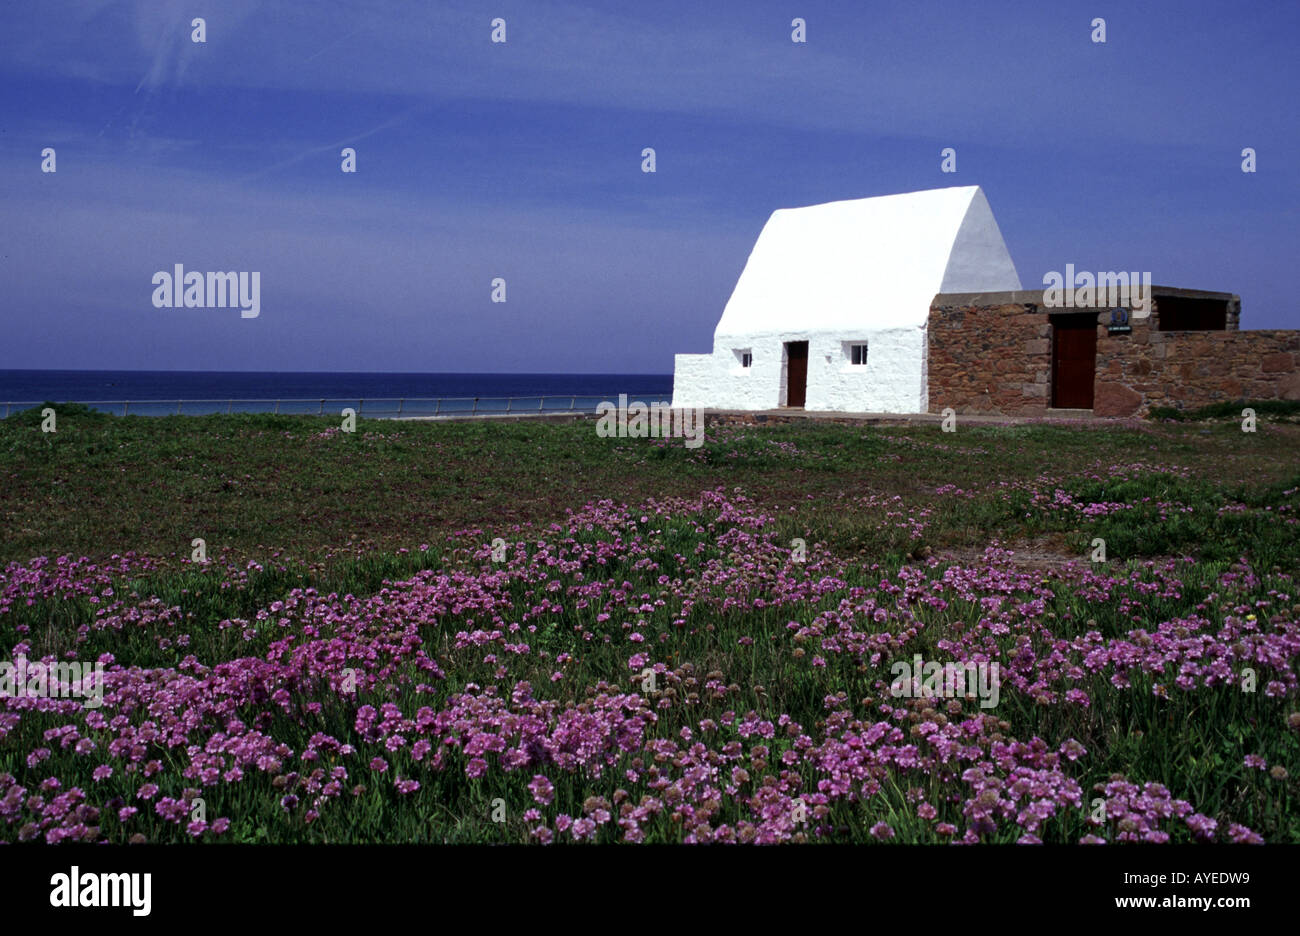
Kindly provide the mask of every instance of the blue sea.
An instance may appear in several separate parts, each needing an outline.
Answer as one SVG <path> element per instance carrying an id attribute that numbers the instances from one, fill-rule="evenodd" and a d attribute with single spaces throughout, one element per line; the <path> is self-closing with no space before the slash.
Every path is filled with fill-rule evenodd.
<path id="1" fill-rule="evenodd" d="M 468 374 L 144 371 L 0 370 L 0 415 L 43 402 L 81 402 L 109 412 L 146 415 L 191 414 L 226 412 L 336 413 L 343 407 L 355 407 L 362 416 L 377 416 L 554 411 L 592 409 L 603 400 L 617 401 L 619 393 L 644 402 L 669 401 L 672 390 L 672 375 L 550 374 Z"/>

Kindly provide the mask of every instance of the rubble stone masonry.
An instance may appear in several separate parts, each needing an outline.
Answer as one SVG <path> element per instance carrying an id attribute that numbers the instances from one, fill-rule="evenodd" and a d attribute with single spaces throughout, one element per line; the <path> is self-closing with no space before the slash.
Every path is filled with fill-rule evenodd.
<path id="1" fill-rule="evenodd" d="M 965 414 L 1046 415 L 1051 404 L 1052 314 L 1095 315 L 1098 329 L 1093 416 L 1119 417 L 1141 415 L 1154 406 L 1191 409 L 1226 400 L 1300 399 L 1300 330 L 1238 331 L 1239 298 L 1225 294 L 1210 294 L 1154 287 L 1154 308 L 1148 318 L 1129 318 L 1130 333 L 1109 334 L 1110 309 L 1048 309 L 1042 305 L 1042 291 L 938 295 L 931 306 L 928 331 L 928 383 L 930 412 L 937 413 L 948 407 Z M 1160 295 L 1171 296 L 1222 296 L 1228 304 L 1226 331 L 1158 331 Z"/>

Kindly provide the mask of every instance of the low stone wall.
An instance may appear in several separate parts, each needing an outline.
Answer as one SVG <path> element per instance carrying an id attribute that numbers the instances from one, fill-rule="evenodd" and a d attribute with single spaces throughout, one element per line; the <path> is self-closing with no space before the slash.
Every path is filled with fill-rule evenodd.
<path id="1" fill-rule="evenodd" d="M 1135 327 L 1132 335 L 1107 335 L 1103 326 L 1098 337 L 1094 416 L 1122 416 L 1145 412 L 1152 406 L 1192 409 L 1224 401 L 1279 399 L 1300 400 L 1300 331 L 1278 330 L 1195 332 L 1167 332 Z"/>
<path id="2" fill-rule="evenodd" d="M 1131 333 L 1108 333 L 1109 310 L 1097 312 L 1098 332 L 1093 416 L 1110 417 L 1141 415 L 1154 406 L 1191 409 L 1219 402 L 1249 399 L 1300 399 L 1300 330 L 1236 331 L 1240 300 L 1233 296 L 1229 303 L 1228 331 L 1159 331 L 1159 292 L 1150 317 L 1130 319 Z M 937 413 L 949 406 L 959 413 L 996 413 L 1026 416 L 1044 415 L 1051 403 L 1051 314 L 1059 311 L 1041 306 L 1041 291 L 936 297 L 929 318 L 929 409 Z M 1091 315 L 1091 309 L 1070 314 Z"/>

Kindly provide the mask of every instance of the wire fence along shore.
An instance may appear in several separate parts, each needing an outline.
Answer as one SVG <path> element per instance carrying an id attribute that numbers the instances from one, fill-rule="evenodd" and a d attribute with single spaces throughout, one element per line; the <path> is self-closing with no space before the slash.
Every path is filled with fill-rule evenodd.
<path id="1" fill-rule="evenodd" d="M 450 418 L 579 413 L 593 412 L 602 401 L 617 404 L 618 395 L 569 394 L 495 397 L 268 399 L 97 401 L 67 401 L 112 414 L 154 416 L 253 413 L 296 415 L 340 415 L 343 409 L 352 408 L 358 416 L 373 418 Z M 626 399 L 640 403 L 667 405 L 671 403 L 671 391 L 640 394 L 626 393 Z M 3 402 L 3 417 L 42 406 L 50 401 L 32 402 Z"/>

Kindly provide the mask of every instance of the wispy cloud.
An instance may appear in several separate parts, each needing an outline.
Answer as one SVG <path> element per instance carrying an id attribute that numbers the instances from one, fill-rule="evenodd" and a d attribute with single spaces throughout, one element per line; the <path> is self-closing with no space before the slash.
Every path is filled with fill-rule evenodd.
<path id="1" fill-rule="evenodd" d="M 367 130 L 341 138 L 331 143 L 310 147 L 286 159 L 264 169 L 242 177 L 239 181 L 248 182 L 275 174 L 315 156 L 330 153 L 338 155 L 341 147 L 352 145 L 390 128 L 396 127 L 424 108 L 418 106 L 409 108 L 394 116 L 383 121 Z"/>

